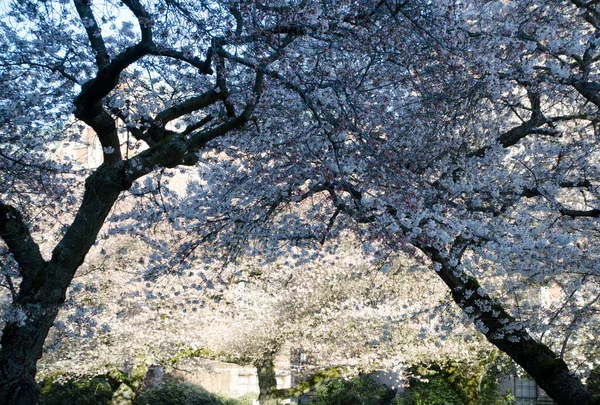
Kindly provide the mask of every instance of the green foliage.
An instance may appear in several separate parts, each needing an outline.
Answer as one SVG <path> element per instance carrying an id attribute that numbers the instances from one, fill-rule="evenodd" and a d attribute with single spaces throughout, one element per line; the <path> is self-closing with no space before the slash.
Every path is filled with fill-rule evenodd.
<path id="1" fill-rule="evenodd" d="M 334 380 L 329 383 L 317 388 L 316 392 L 316 396 L 311 399 L 310 405 L 387 405 L 391 403 L 390 401 L 394 398 L 395 392 L 382 385 L 378 384 L 369 377 L 363 375 L 350 380 Z"/>
<path id="2" fill-rule="evenodd" d="M 587 379 L 586 383 L 586 387 L 592 394 L 595 397 L 600 399 L 600 367 L 597 367 L 591 371 Z"/>
<path id="3" fill-rule="evenodd" d="M 248 393 L 239 398 L 231 399 L 229 403 L 230 403 L 234 405 L 252 405 L 255 399 L 257 399 L 257 394 L 252 393 Z"/>
<path id="4" fill-rule="evenodd" d="M 411 380 L 409 392 L 396 399 L 395 405 L 443 405 L 447 404 L 482 405 L 513 405 L 513 399 L 511 395 L 501 396 L 499 390 L 499 382 L 501 375 L 497 367 L 498 357 L 494 354 L 489 357 L 485 358 L 478 364 L 468 364 L 450 361 L 441 365 L 439 364 L 416 365 L 412 367 L 412 372 L 425 378 Z"/>
<path id="5" fill-rule="evenodd" d="M 106 405 L 110 403 L 113 393 L 111 387 L 106 379 L 101 377 L 93 377 L 95 378 L 69 381 L 62 383 L 53 382 L 52 378 L 46 380 L 40 383 L 40 405 L 56 405 L 75 404 L 98 405 Z"/>
<path id="6" fill-rule="evenodd" d="M 499 380 L 502 375 L 496 367 L 492 367 L 485 375 L 481 381 L 479 397 L 479 403 L 483 405 L 510 405 L 514 404 L 514 398 L 510 392 L 505 395 L 500 395 L 500 387 Z"/>
<path id="7" fill-rule="evenodd" d="M 456 404 L 460 404 L 461 401 L 458 395 L 452 388 L 448 381 L 439 376 L 437 377 L 430 378 L 428 382 L 418 381 L 416 380 L 411 383 L 411 391 L 402 396 L 397 398 L 391 404 L 398 405 L 435 405 Z"/>
<path id="8" fill-rule="evenodd" d="M 146 390 L 140 393 L 134 402 L 135 405 L 244 405 L 251 404 L 252 399 L 248 396 L 243 397 L 239 400 L 223 398 L 211 393 L 200 387 L 190 383 L 183 382 L 172 377 L 166 376 L 162 385 L 155 389 Z"/>
<path id="9" fill-rule="evenodd" d="M 86 379 L 74 380 L 59 383 L 54 381 L 59 374 L 40 383 L 40 405 L 65 405 L 74 404 L 97 405 L 109 405 L 113 399 L 114 391 L 109 382 L 114 382 L 113 378 L 105 377 L 95 377 Z M 198 386 L 180 381 L 166 375 L 164 382 L 159 388 L 143 391 L 136 397 L 134 404 L 139 405 L 251 405 L 257 394 L 247 394 L 239 398 L 234 399 L 224 398 L 211 393 Z M 111 377 L 118 377 L 114 371 Z"/>

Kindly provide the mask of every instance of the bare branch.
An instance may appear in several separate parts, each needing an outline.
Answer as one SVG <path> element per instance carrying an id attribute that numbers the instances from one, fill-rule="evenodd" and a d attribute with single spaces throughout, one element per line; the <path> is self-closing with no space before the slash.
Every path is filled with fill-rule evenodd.
<path id="1" fill-rule="evenodd" d="M 201 73 L 209 75 L 213 73 L 211 66 L 212 55 L 213 53 L 211 48 L 207 52 L 207 56 L 205 60 L 203 60 L 197 57 L 187 55 L 182 52 L 173 49 L 151 45 L 148 49 L 148 54 L 156 56 L 164 56 L 179 60 L 187 63 L 197 68 Z"/>
<path id="2" fill-rule="evenodd" d="M 600 107 L 600 82 L 584 81 L 576 81 L 571 84 L 585 99 L 599 107 Z"/>
<path id="3" fill-rule="evenodd" d="M 534 133 L 539 133 L 540 131 L 539 127 L 547 123 L 548 119 L 541 113 L 540 103 L 540 99 L 539 95 L 529 93 L 532 113 L 530 119 L 515 127 L 503 133 L 495 139 L 496 141 L 504 147 L 507 148 L 515 145 L 522 139 Z M 490 148 L 490 146 L 486 146 L 466 155 L 469 157 L 482 157 Z"/>
<path id="4" fill-rule="evenodd" d="M 223 100 L 228 117 L 236 117 L 235 107 L 229 99 L 229 93 L 226 82 L 224 58 L 220 55 L 218 55 L 216 63 L 216 83 L 220 91 L 223 96 Z"/>
<path id="5" fill-rule="evenodd" d="M 229 8 L 229 9 L 231 13 L 234 17 L 236 21 L 236 28 L 235 32 L 238 37 L 241 35 L 243 28 L 243 18 L 239 8 L 239 4 L 234 4 L 234 5 Z"/>
<path id="6" fill-rule="evenodd" d="M 559 183 L 559 187 L 567 189 L 570 188 L 589 188 L 593 186 L 589 180 L 582 180 L 580 181 L 563 181 Z M 539 189 L 535 188 L 525 188 L 521 195 L 528 198 L 539 196 L 542 196 L 543 194 Z"/>
<path id="7" fill-rule="evenodd" d="M 600 209 L 593 209 L 585 211 L 581 210 L 562 209 L 558 211 L 565 216 L 569 216 L 573 218 L 581 217 L 585 217 L 596 218 L 600 217 Z"/>
<path id="8" fill-rule="evenodd" d="M 125 178 L 128 184 L 150 172 L 155 166 L 174 167 L 181 164 L 195 163 L 191 156 L 204 147 L 210 141 L 242 127 L 249 121 L 262 93 L 264 76 L 259 68 L 256 75 L 253 91 L 254 95 L 248 102 L 243 112 L 236 117 L 216 127 L 196 133 L 185 131 L 181 133 L 172 133 L 155 145 L 139 154 L 126 162 L 127 166 Z"/>
<path id="9" fill-rule="evenodd" d="M 208 115 L 198 122 L 194 124 L 187 126 L 183 132 L 182 131 L 182 135 L 186 135 L 191 133 L 199 129 L 214 119 L 213 115 Z"/>
<path id="10" fill-rule="evenodd" d="M 254 99 L 249 102 L 243 112 L 235 118 L 230 120 L 219 126 L 209 130 L 193 135 L 189 143 L 191 149 L 195 150 L 203 147 L 206 143 L 235 129 L 240 128 L 248 122 L 261 96 L 264 77 L 263 73 L 259 70 L 257 71 L 254 88 Z"/>

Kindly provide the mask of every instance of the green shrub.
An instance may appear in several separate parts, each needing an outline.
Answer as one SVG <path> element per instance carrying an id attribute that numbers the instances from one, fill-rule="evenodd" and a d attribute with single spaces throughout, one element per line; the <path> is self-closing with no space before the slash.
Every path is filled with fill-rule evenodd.
<path id="1" fill-rule="evenodd" d="M 460 404 L 461 400 L 457 394 L 446 380 L 440 377 L 434 377 L 425 382 L 414 380 L 411 384 L 411 388 L 409 392 L 395 399 L 391 404 L 398 405 L 435 405 L 456 404 Z"/>
<path id="2" fill-rule="evenodd" d="M 253 393 L 249 393 L 244 395 L 241 397 L 230 400 L 232 401 L 231 403 L 235 405 L 252 405 L 254 400 L 258 398 L 258 395 Z"/>
<path id="3" fill-rule="evenodd" d="M 180 381 L 170 376 L 166 376 L 162 385 L 154 389 L 142 391 L 134 401 L 134 405 L 237 405 L 237 401 L 223 398 L 211 393 L 200 387 L 193 384 Z"/>
<path id="4" fill-rule="evenodd" d="M 64 405 L 75 404 L 98 405 L 109 405 L 113 392 L 107 380 L 101 377 L 94 378 L 68 381 L 63 383 L 57 383 L 49 379 L 40 383 L 40 405 Z"/>
<path id="5" fill-rule="evenodd" d="M 395 391 L 377 383 L 368 376 L 363 375 L 350 380 L 334 380 L 327 384 L 320 387 L 316 390 L 316 395 L 310 400 L 310 405 L 388 405 L 395 395 Z"/>

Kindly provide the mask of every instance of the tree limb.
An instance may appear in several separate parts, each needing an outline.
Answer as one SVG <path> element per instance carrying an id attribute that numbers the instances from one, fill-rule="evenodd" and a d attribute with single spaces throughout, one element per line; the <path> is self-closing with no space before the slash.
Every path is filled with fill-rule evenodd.
<path id="1" fill-rule="evenodd" d="M 109 64 L 110 60 L 101 32 L 90 6 L 90 0 L 74 0 L 75 7 L 79 15 L 90 42 L 90 44 L 95 54 L 96 62 L 99 69 L 103 69 Z"/>
<path id="2" fill-rule="evenodd" d="M 520 140 L 533 133 L 541 126 L 548 122 L 548 121 L 541 112 L 540 96 L 529 92 L 528 95 L 530 100 L 532 113 L 530 119 L 515 127 L 503 133 L 495 139 L 496 141 L 505 148 L 511 147 L 519 142 Z M 468 154 L 467 157 L 482 157 L 490 148 L 490 146 L 485 146 L 475 151 Z"/>
<path id="3" fill-rule="evenodd" d="M 20 212 L 15 208 L 0 201 L 0 238 L 2 238 L 15 259 L 19 265 L 19 271 L 23 279 L 33 279 L 46 263 L 40 252 L 39 247 L 33 240 Z"/>
<path id="4" fill-rule="evenodd" d="M 486 293 L 475 278 L 469 275 L 459 267 L 460 259 L 453 263 L 448 255 L 433 247 L 421 242 L 416 242 L 415 246 L 428 255 L 438 267 L 436 271 L 438 275 L 450 289 L 454 301 L 468 316 L 472 317 L 476 326 L 486 337 L 488 341 L 515 360 L 550 396 L 561 404 L 593 404 L 591 396 L 586 390 L 580 380 L 569 371 L 567 364 L 545 345 L 534 340 L 520 323 Z M 458 246 L 468 242 L 457 239 L 453 248 L 464 252 L 464 248 Z M 461 257 L 451 257 L 456 260 Z"/>
<path id="5" fill-rule="evenodd" d="M 182 61 L 187 63 L 197 68 L 199 71 L 201 73 L 209 75 L 213 73 L 211 66 L 212 55 L 213 53 L 211 49 L 208 50 L 206 59 L 204 60 L 194 56 L 190 56 L 186 55 L 182 52 L 178 51 L 174 49 L 167 48 L 151 45 L 148 50 L 148 54 L 156 56 L 163 56 L 168 57 Z"/>
<path id="6" fill-rule="evenodd" d="M 140 0 L 121 0 L 131 11 L 137 19 L 140 27 L 141 33 L 141 39 L 143 43 L 152 43 L 152 18 L 150 15 L 139 1 Z"/>
<path id="7" fill-rule="evenodd" d="M 585 211 L 581 210 L 562 209 L 558 211 L 565 216 L 569 216 L 573 218 L 580 217 L 585 217 L 596 218 L 600 217 L 600 209 L 593 209 Z"/>
<path id="8" fill-rule="evenodd" d="M 585 99 L 594 104 L 598 107 L 600 107 L 600 82 L 584 81 L 576 81 L 571 84 Z"/>
<path id="9" fill-rule="evenodd" d="M 155 118 L 155 122 L 162 127 L 169 122 L 174 120 L 184 115 L 207 107 L 222 99 L 223 98 L 223 94 L 213 89 L 211 89 L 201 95 L 190 98 L 178 104 L 168 108 L 159 113 Z"/>

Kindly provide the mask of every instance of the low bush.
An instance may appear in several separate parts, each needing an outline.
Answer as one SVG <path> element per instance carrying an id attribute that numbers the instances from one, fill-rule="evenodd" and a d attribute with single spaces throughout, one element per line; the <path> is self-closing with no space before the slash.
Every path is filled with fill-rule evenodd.
<path id="1" fill-rule="evenodd" d="M 178 380 L 170 376 L 166 376 L 163 383 L 160 387 L 143 391 L 139 393 L 134 401 L 134 405 L 252 405 L 253 401 L 258 396 L 255 394 L 248 394 L 236 399 L 225 398 L 211 393 L 198 386 Z M 102 377 L 95 377 L 87 379 L 71 380 L 58 382 L 53 379 L 44 380 L 40 384 L 40 405 L 69 405 L 73 404 L 90 405 L 110 405 L 114 392 L 106 378 Z"/>
<path id="2" fill-rule="evenodd" d="M 394 405 L 433 405 L 456 404 L 462 403 L 457 393 L 452 388 L 445 379 L 438 377 L 433 377 L 428 382 L 414 381 L 412 382 L 410 391 L 395 399 L 392 403 Z"/>
<path id="3" fill-rule="evenodd" d="M 395 391 L 377 383 L 368 376 L 363 375 L 350 380 L 334 380 L 316 390 L 316 395 L 310 400 L 310 405 L 386 405 L 390 404 L 395 395 Z"/>
<path id="4" fill-rule="evenodd" d="M 89 379 L 73 380 L 60 383 L 54 382 L 51 378 L 40 383 L 40 405 L 62 405 L 75 404 L 98 405 L 108 405 L 111 400 L 113 392 L 107 380 L 101 377 L 97 377 Z"/>

